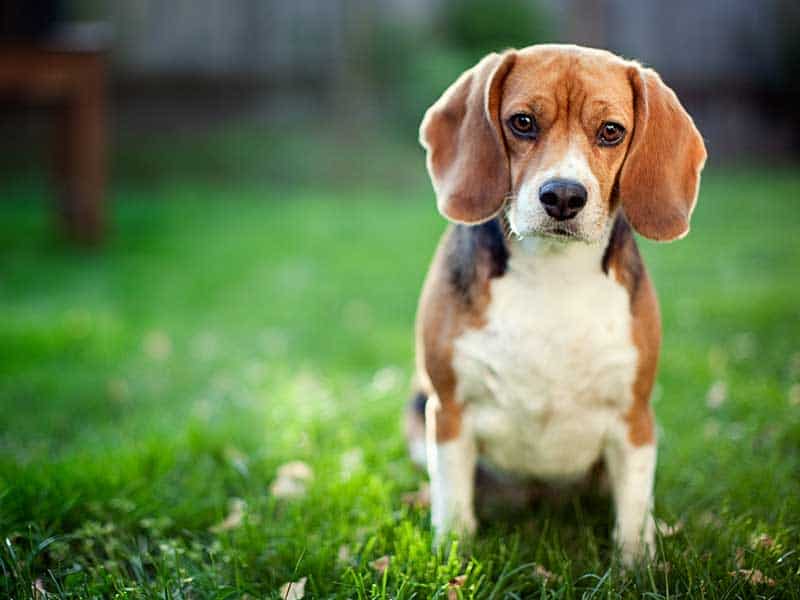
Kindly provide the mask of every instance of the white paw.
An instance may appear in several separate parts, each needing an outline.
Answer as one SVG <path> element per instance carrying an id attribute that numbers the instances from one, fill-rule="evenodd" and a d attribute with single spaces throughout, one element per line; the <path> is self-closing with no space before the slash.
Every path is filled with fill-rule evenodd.
<path id="1" fill-rule="evenodd" d="M 449 519 L 447 523 L 441 522 L 442 523 L 433 522 L 434 538 L 434 547 L 438 547 L 448 540 L 452 535 L 460 539 L 464 539 L 472 537 L 475 533 L 477 529 L 477 522 L 474 516 L 470 514 L 455 518 Z"/>
<path id="2" fill-rule="evenodd" d="M 622 534 L 616 533 L 615 538 L 617 544 L 620 550 L 622 562 L 624 566 L 631 567 L 639 563 L 646 562 L 655 557 L 655 546 L 654 525 L 651 518 L 643 529 L 634 533 Z"/>

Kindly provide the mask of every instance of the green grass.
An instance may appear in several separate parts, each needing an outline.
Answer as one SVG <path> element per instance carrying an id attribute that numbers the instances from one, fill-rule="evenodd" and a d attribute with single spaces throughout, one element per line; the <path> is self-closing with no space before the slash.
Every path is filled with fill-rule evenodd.
<path id="1" fill-rule="evenodd" d="M 35 581 L 53 597 L 277 597 L 281 584 L 307 576 L 306 597 L 446 598 L 449 579 L 467 573 L 462 598 L 599 597 L 800 597 L 800 386 L 800 334 L 800 177 L 777 172 L 713 173 L 706 177 L 691 236 L 675 245 L 641 244 L 661 297 L 665 347 L 654 399 L 661 443 L 656 488 L 656 516 L 683 529 L 659 540 L 658 561 L 628 573 L 619 568 L 608 540 L 611 516 L 606 500 L 589 498 L 491 515 L 473 543 L 431 553 L 427 509 L 404 506 L 400 498 L 425 480 L 406 458 L 400 422 L 413 363 L 413 319 L 419 287 L 442 226 L 429 192 L 313 192 L 163 181 L 151 189 L 125 184 L 116 190 L 112 236 L 100 251 L 77 250 L 54 239 L 36 185 L 7 187 L 0 218 L 0 596 L 31 597 Z M 268 490 L 280 464 L 297 459 L 312 465 L 315 475 L 305 498 L 277 499 Z M 246 502 L 243 522 L 229 531 L 211 533 L 236 497 Z M 729 575 L 738 566 L 762 570 L 775 587 Z M 709 388 L 727 389 L 720 407 L 707 406 Z M 390 568 L 381 576 L 368 563 L 391 554 Z M 533 563 L 556 575 L 546 582 Z"/>

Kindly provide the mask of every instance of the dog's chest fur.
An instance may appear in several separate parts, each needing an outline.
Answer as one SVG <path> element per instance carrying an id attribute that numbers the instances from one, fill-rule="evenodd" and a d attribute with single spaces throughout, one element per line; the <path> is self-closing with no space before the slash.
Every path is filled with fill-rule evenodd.
<path id="1" fill-rule="evenodd" d="M 467 425 L 474 430 L 483 459 L 504 470 L 551 480 L 569 480 L 583 476 L 600 457 L 607 434 L 621 426 L 622 418 L 632 402 L 631 389 L 637 367 L 637 353 L 632 341 L 629 299 L 627 290 L 601 268 L 603 245 L 526 240 L 514 243 L 505 275 L 491 280 L 491 300 L 483 328 L 467 330 L 455 340 L 453 365 L 458 379 L 457 397 L 466 404 Z"/>

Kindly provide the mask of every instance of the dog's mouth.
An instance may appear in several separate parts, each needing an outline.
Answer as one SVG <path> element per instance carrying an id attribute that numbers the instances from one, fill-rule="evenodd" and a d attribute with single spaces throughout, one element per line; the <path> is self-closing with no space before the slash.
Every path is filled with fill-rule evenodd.
<path id="1" fill-rule="evenodd" d="M 577 232 L 568 227 L 560 226 L 556 226 L 545 229 L 540 232 L 544 236 L 562 240 L 576 239 L 579 237 Z"/>

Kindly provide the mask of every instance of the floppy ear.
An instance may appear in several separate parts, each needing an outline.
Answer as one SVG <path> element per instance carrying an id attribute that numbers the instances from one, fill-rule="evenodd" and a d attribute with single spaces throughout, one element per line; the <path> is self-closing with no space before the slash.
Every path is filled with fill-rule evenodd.
<path id="1" fill-rule="evenodd" d="M 689 221 L 697 199 L 701 170 L 706 160 L 706 150 L 702 139 L 691 118 L 682 106 L 673 91 L 665 85 L 655 71 L 635 66 L 629 72 L 634 94 L 635 121 L 633 135 L 619 178 L 619 194 L 625 214 L 633 227 L 642 235 L 653 240 L 668 241 L 685 236 L 689 230 Z"/>
<path id="2" fill-rule="evenodd" d="M 500 105 L 503 81 L 513 65 L 515 53 L 510 51 L 501 55 L 493 53 L 485 57 L 475 66 L 462 74 L 426 112 L 420 128 L 420 142 L 427 151 L 427 167 L 437 198 L 438 209 L 448 220 L 469 224 L 479 223 L 494 217 L 503 205 L 506 196 L 511 190 L 511 179 L 506 149 L 500 126 Z"/>

